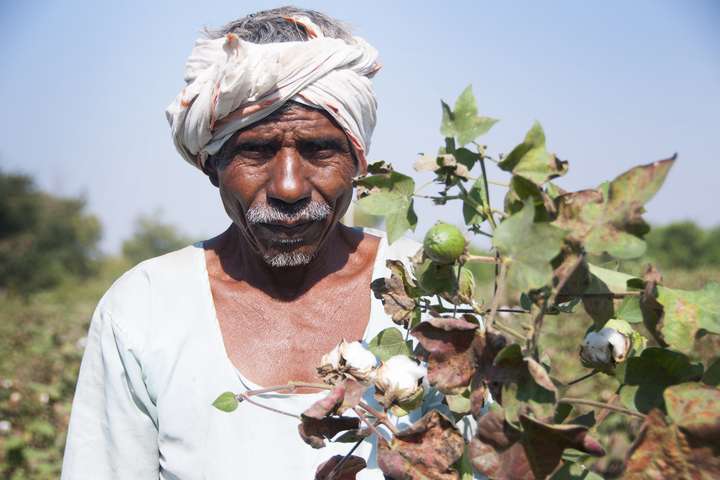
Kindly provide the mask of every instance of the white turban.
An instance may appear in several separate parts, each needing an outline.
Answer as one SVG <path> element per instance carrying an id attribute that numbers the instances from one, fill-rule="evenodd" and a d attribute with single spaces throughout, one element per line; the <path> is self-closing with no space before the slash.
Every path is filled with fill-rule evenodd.
<path id="1" fill-rule="evenodd" d="M 290 100 L 325 110 L 347 134 L 357 158 L 359 170 L 363 173 L 367 164 L 366 157 L 376 120 L 376 101 L 369 78 L 380 68 L 377 51 L 360 37 L 354 37 L 351 45 L 340 39 L 324 37 L 320 29 L 304 16 L 286 19 L 303 27 L 307 33 L 309 40 L 277 43 L 259 44 L 244 41 L 232 33 L 218 39 L 198 39 L 185 67 L 185 87 L 167 109 L 166 113 L 177 150 L 189 162 L 202 170 L 208 156 L 217 153 L 223 144 L 232 134 L 266 117 Z"/>

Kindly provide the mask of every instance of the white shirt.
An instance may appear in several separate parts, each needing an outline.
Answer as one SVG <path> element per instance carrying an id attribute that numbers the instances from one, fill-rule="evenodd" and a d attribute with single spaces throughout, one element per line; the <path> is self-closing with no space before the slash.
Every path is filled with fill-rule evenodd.
<path id="1" fill-rule="evenodd" d="M 353 444 L 328 442 L 325 448 L 316 450 L 304 443 L 297 434 L 298 420 L 243 402 L 232 414 L 217 410 L 211 404 L 221 392 L 261 388 L 245 378 L 232 364 L 226 353 L 213 302 L 202 245 L 198 244 L 141 263 L 118 279 L 101 300 L 92 319 L 73 404 L 62 472 L 62 480 L 99 479 L 168 480 L 291 478 L 312 479 L 318 466 L 334 455 L 347 453 Z M 405 259 L 418 251 L 419 243 L 401 239 L 389 247 L 382 232 L 366 229 L 367 233 L 381 237 L 371 278 L 390 276 L 385 264 L 388 258 Z M 255 397 L 257 401 L 298 415 L 327 392 L 296 395 L 269 394 Z M 368 287 L 371 304 L 370 318 L 363 339 L 366 343 L 382 330 L 394 325 Z M 369 466 L 358 475 L 358 479 L 382 479 L 383 475 L 375 464 L 374 441 L 364 441 L 354 454 L 366 459 Z M 365 395 L 373 405 L 371 388 Z"/>

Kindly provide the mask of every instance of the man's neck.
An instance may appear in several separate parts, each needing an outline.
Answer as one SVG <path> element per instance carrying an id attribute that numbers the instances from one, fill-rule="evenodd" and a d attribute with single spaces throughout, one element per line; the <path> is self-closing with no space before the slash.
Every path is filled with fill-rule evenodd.
<path id="1" fill-rule="evenodd" d="M 315 256 L 308 264 L 295 267 L 272 267 L 266 263 L 261 254 L 255 251 L 234 225 L 210 242 L 210 247 L 217 255 L 222 273 L 237 281 L 243 281 L 275 298 L 291 301 L 301 296 L 321 279 L 334 272 L 341 270 L 347 265 L 349 257 L 354 251 L 363 236 L 340 224 L 335 224 L 329 233 L 327 238 Z"/>

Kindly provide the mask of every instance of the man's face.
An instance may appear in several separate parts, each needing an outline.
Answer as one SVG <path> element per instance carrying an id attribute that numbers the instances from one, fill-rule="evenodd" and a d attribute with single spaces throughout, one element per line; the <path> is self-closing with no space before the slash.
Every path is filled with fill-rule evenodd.
<path id="1" fill-rule="evenodd" d="M 352 197 L 352 179 L 356 171 L 349 142 L 344 132 L 321 111 L 294 106 L 289 109 L 240 131 L 228 140 L 221 153 L 225 160 L 217 171 L 220 194 L 226 211 L 248 241 L 269 265 L 277 267 L 297 266 L 309 263 L 324 242 L 332 228 L 347 209 Z"/>

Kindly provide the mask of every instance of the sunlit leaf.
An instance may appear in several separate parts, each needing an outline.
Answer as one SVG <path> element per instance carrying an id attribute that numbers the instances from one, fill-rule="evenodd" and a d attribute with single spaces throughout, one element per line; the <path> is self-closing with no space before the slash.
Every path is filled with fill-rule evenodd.
<path id="1" fill-rule="evenodd" d="M 544 131 L 539 123 L 535 122 L 526 135 L 524 141 L 513 149 L 498 165 L 501 169 L 511 172 L 515 175 L 523 177 L 538 185 L 542 184 L 551 179 L 564 175 L 567 171 L 567 162 L 560 161 L 555 155 L 546 151 Z"/>
<path id="2" fill-rule="evenodd" d="M 467 198 L 463 200 L 463 212 L 464 220 L 467 225 L 476 224 L 480 224 L 487 219 L 487 199 L 484 180 L 480 178 L 476 180 L 471 188 L 468 192 Z"/>
<path id="3" fill-rule="evenodd" d="M 225 392 L 219 395 L 212 405 L 216 408 L 222 411 L 227 412 L 231 412 L 235 410 L 238 406 L 239 402 L 236 396 L 233 392 Z"/>
<path id="4" fill-rule="evenodd" d="M 404 339 L 402 332 L 395 327 L 389 327 L 378 333 L 368 344 L 368 349 L 383 362 L 396 355 L 403 355 L 410 356 L 412 352 L 411 342 Z"/>
<path id="5" fill-rule="evenodd" d="M 498 120 L 491 118 L 478 115 L 477 103 L 472 91 L 472 87 L 468 86 L 463 91 L 456 101 L 454 108 L 452 111 L 447 104 L 442 102 L 442 114 L 441 134 L 446 137 L 455 137 L 459 146 L 464 146 L 487 132 Z"/>
<path id="6" fill-rule="evenodd" d="M 511 216 L 502 222 L 496 230 L 493 240 L 493 244 L 505 258 L 509 265 L 509 282 L 520 291 L 525 291 L 542 287 L 549 284 L 552 278 L 553 271 L 550 261 L 560 252 L 565 232 L 547 223 L 534 223 L 535 210 L 531 202 L 527 202 L 521 211 Z"/>

